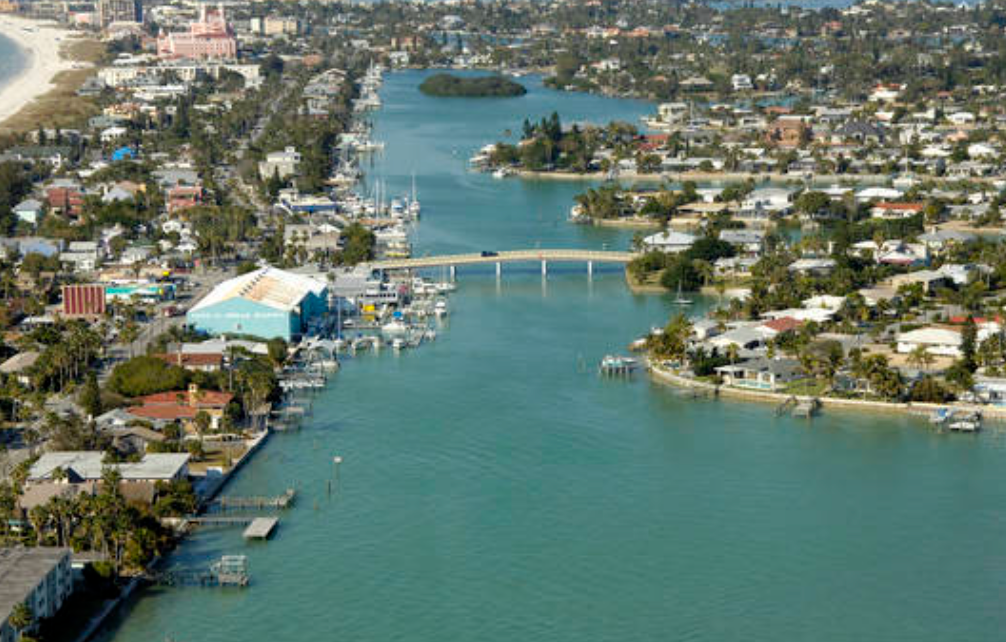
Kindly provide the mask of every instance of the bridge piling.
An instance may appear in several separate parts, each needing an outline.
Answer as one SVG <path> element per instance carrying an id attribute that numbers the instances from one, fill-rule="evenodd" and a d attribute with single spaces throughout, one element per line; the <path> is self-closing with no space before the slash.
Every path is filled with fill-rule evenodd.
<path id="1" fill-rule="evenodd" d="M 453 282 L 456 280 L 456 266 L 452 264 L 449 269 L 450 277 L 450 281 Z"/>
<path id="2" fill-rule="evenodd" d="M 587 261 L 587 272 L 589 277 L 593 277 L 593 262 L 594 261 L 591 260 Z"/>
<path id="3" fill-rule="evenodd" d="M 541 262 L 541 273 L 543 277 L 547 277 L 547 261 L 543 259 Z"/>
<path id="4" fill-rule="evenodd" d="M 495 264 L 496 274 L 497 281 L 501 278 L 502 270 L 502 262 L 497 261 Z"/>

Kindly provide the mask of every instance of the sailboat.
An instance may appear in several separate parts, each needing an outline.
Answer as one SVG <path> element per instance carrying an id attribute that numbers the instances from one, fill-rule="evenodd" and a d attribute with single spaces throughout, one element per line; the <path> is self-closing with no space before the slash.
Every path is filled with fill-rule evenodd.
<path id="1" fill-rule="evenodd" d="M 421 205 L 417 198 L 415 174 L 413 171 L 412 176 L 412 193 L 408 205 L 408 211 L 413 219 L 418 219 L 421 212 Z"/>
<path id="2" fill-rule="evenodd" d="M 694 302 L 692 300 L 684 297 L 682 292 L 682 288 L 681 281 L 679 280 L 676 297 L 674 303 L 678 305 L 690 305 Z"/>

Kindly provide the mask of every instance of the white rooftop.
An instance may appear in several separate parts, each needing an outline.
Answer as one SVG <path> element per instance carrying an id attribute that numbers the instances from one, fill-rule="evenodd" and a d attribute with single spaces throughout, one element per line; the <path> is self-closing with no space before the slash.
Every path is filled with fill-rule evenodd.
<path id="1" fill-rule="evenodd" d="M 270 267 L 265 267 L 231 279 L 220 284 L 205 297 L 191 308 L 190 312 L 196 312 L 234 298 L 241 298 L 283 311 L 294 310 L 310 292 L 320 296 L 327 287 L 326 283 L 313 278 Z"/>
<path id="2" fill-rule="evenodd" d="M 100 451 L 64 451 L 46 453 L 30 468 L 28 479 L 32 481 L 50 480 L 55 469 L 60 468 L 67 471 L 71 470 L 84 480 L 101 480 L 103 469 L 110 466 L 117 468 L 124 481 L 149 480 L 170 480 L 176 477 L 182 468 L 188 463 L 189 457 L 188 453 L 147 453 L 140 462 L 134 463 L 108 464 L 104 463 L 105 453 Z"/>

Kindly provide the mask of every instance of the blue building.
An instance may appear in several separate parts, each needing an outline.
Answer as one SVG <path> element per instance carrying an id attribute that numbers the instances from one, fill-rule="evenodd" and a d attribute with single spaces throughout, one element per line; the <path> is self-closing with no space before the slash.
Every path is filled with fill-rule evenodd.
<path id="1" fill-rule="evenodd" d="M 304 334 L 311 322 L 322 316 L 328 310 L 328 289 L 326 283 L 313 278 L 270 267 L 266 267 L 223 282 L 187 312 L 187 323 L 196 329 L 213 335 L 228 334 L 246 334 L 266 339 L 279 337 L 289 341 Z"/>

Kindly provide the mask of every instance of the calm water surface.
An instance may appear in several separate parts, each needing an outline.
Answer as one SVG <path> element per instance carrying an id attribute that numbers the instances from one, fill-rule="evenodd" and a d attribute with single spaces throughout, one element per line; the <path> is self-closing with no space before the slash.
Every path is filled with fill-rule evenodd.
<path id="1" fill-rule="evenodd" d="M 6 36 L 0 33 L 0 90 L 5 83 L 19 73 L 27 62 L 24 52 L 10 39 Z"/>
<path id="2" fill-rule="evenodd" d="M 254 584 L 249 590 L 161 590 L 145 592 L 107 639 L 116 642 L 334 640 L 607 642 L 613 640 L 995 640 L 1006 630 L 1006 452 L 1001 434 L 990 430 L 976 438 L 936 436 L 918 419 L 829 412 L 810 423 L 774 416 L 770 406 L 692 400 L 646 380 L 602 380 L 593 372 L 599 358 L 664 319 L 673 308 L 665 298 L 631 296 L 618 272 L 603 272 L 589 282 L 581 266 L 555 270 L 545 284 L 534 267 L 508 270 L 498 286 L 490 271 L 462 270 L 451 316 L 438 341 L 418 351 L 352 360 L 315 401 L 315 412 L 299 434 L 276 435 L 228 489 L 231 494 L 275 493 L 295 483 L 301 491 L 297 507 L 284 515 L 275 540 L 246 546 L 237 531 L 208 531 L 186 542 L 172 562 L 199 565 L 228 552 L 249 554 Z M 574 227 L 564 221 L 576 183 L 503 181 L 465 172 L 465 158 L 508 127 L 516 131 L 525 115 L 542 116 L 556 108 L 565 119 L 636 119 L 648 105 L 546 91 L 534 82 L 528 97 L 509 100 L 437 100 L 416 92 L 421 73 L 390 75 L 383 91 L 385 110 L 376 116 L 376 134 L 388 147 L 371 172 L 386 179 L 391 193 L 405 193 L 415 170 L 424 208 L 417 253 L 545 246 L 628 247 L 630 233 Z M 335 454 L 344 457 L 335 496 L 326 493 Z"/>

